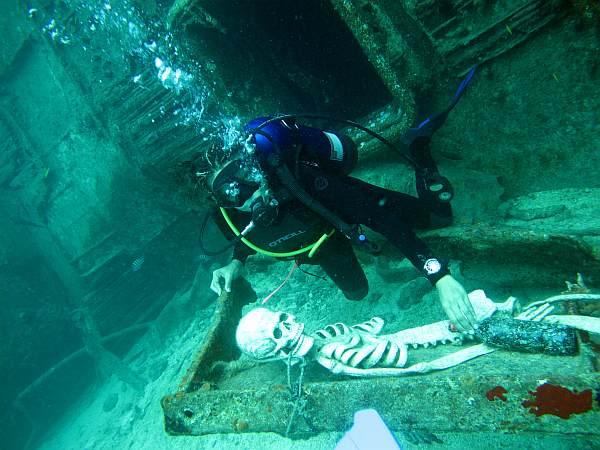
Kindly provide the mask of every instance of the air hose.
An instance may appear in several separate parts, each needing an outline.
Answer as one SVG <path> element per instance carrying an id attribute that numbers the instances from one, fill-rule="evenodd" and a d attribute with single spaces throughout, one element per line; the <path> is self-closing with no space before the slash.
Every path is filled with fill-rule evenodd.
<path id="1" fill-rule="evenodd" d="M 309 257 L 312 257 L 318 249 L 323 243 L 333 232 L 325 233 L 314 243 L 297 250 L 289 252 L 273 252 L 260 248 L 243 236 L 243 232 L 240 232 L 231 219 L 224 208 L 220 207 L 220 210 L 226 222 L 236 237 L 236 241 L 239 239 L 246 245 L 257 252 L 268 256 L 281 258 L 288 257 L 292 257 L 307 252 Z"/>
<path id="2" fill-rule="evenodd" d="M 227 224 L 236 237 L 228 244 L 218 250 L 208 250 L 204 245 L 204 235 L 207 223 L 210 217 L 210 213 L 205 214 L 201 227 L 199 242 L 200 248 L 203 254 L 210 256 L 215 256 L 223 253 L 241 241 L 246 245 L 259 253 L 269 256 L 283 258 L 296 256 L 302 253 L 308 252 L 308 257 L 312 258 L 317 251 L 327 238 L 335 232 L 335 228 L 328 233 L 324 233 L 319 239 L 312 244 L 292 252 L 270 252 L 259 247 L 244 237 L 246 231 L 249 231 L 254 225 L 252 221 L 243 231 L 239 231 L 229 216 L 224 208 L 219 208 Z"/>

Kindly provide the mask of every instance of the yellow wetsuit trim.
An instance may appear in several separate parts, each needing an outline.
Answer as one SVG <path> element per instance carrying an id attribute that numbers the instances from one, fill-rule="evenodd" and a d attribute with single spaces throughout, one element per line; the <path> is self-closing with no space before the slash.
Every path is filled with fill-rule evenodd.
<path id="1" fill-rule="evenodd" d="M 319 248 L 325 241 L 335 230 L 333 230 L 328 234 L 323 234 L 312 246 L 307 257 L 312 258 L 314 254 L 318 251 Z"/>
<path id="2" fill-rule="evenodd" d="M 314 243 L 297 250 L 289 252 L 272 252 L 259 247 L 244 237 L 241 237 L 241 241 L 250 248 L 261 254 L 274 257 L 288 257 L 295 256 L 309 251 L 309 257 L 312 257 L 327 238 L 333 234 L 335 230 L 330 231 L 332 232 L 325 233 Z M 236 237 L 239 237 L 241 233 L 231 219 L 224 208 L 220 207 L 219 208 L 226 222 Z"/>

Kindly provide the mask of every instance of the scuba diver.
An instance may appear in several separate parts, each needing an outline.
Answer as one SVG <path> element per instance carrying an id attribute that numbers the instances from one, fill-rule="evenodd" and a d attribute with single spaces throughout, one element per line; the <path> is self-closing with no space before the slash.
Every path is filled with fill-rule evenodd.
<path id="1" fill-rule="evenodd" d="M 274 257 L 295 260 L 297 267 L 304 264 L 319 265 L 349 300 L 361 300 L 368 294 L 368 281 L 354 252 L 353 244 L 376 254 L 378 247 L 365 236 L 362 225 L 382 235 L 406 256 L 410 261 L 437 289 L 441 305 L 452 323 L 461 331 L 469 331 L 475 326 L 475 315 L 464 288 L 450 273 L 446 261 L 437 257 L 415 233 L 413 229 L 431 229 L 450 225 L 452 221 L 451 201 L 454 192 L 448 180 L 439 173 L 430 151 L 431 137 L 441 127 L 461 96 L 473 76 L 474 67 L 460 85 L 450 105 L 442 112 L 431 116 L 414 128 L 409 129 L 402 140 L 408 151 L 400 153 L 415 169 L 417 197 L 379 187 L 349 176 L 357 161 L 357 148 L 351 138 L 339 132 L 302 125 L 299 119 L 323 117 L 307 115 L 289 115 L 256 118 L 245 126 L 247 137 L 233 150 L 228 151 L 226 161 L 215 162 L 208 152 L 189 162 L 192 174 L 202 180 L 222 214 L 215 216 L 222 231 L 232 235 L 233 254 L 231 262 L 213 272 L 211 289 L 220 295 L 223 289 L 230 291 L 232 281 L 241 276 L 247 257 L 258 252 Z M 336 120 L 344 124 L 361 129 L 395 150 L 395 146 L 376 133 L 352 121 Z M 220 146 L 211 153 L 223 155 L 224 150 Z"/>

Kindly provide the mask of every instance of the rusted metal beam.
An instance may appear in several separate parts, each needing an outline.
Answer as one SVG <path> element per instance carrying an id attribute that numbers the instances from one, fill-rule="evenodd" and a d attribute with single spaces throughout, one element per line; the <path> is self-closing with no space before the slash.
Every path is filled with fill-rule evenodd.
<path id="1" fill-rule="evenodd" d="M 384 418 L 391 429 L 400 431 L 425 429 L 434 433 L 453 432 L 525 432 L 600 435 L 596 425 L 600 419 L 600 412 L 597 407 L 583 414 L 576 415 L 567 420 L 552 416 L 538 418 L 522 405 L 537 388 L 539 379 L 535 376 L 455 376 L 439 378 L 420 377 L 331 381 L 305 384 L 306 404 L 302 413 L 296 421 L 291 437 L 300 438 L 322 432 L 340 431 L 349 428 L 355 411 L 366 408 L 375 408 Z M 181 395 L 168 396 L 162 399 L 166 430 L 171 434 L 201 435 L 214 433 L 273 432 L 284 435 L 293 406 L 287 392 L 271 388 L 228 390 L 197 391 Z M 598 374 L 552 377 L 551 383 L 579 391 L 597 387 L 600 379 Z M 508 392 L 506 401 L 490 401 L 485 394 L 500 384 Z"/>
<path id="2" fill-rule="evenodd" d="M 425 55 L 419 49 L 415 49 L 397 29 L 395 24 L 387 14 L 385 10 L 375 3 L 364 0 L 330 0 L 337 13 L 351 31 L 362 49 L 365 55 L 397 102 L 407 108 L 407 119 L 413 119 L 410 109 L 414 108 L 413 88 L 422 83 L 429 73 L 424 66 Z"/>
<path id="3" fill-rule="evenodd" d="M 164 397 L 162 403 L 167 433 L 199 435 L 215 433 L 273 432 L 299 439 L 317 433 L 343 430 L 350 425 L 355 411 L 365 408 L 376 408 L 393 430 L 404 431 L 426 429 L 432 432 L 516 432 L 582 434 L 600 436 L 593 424 L 600 419 L 600 411 L 596 402 L 586 413 L 573 415 L 568 421 L 550 416 L 538 418 L 523 405 L 542 380 L 579 392 L 590 389 L 597 395 L 600 387 L 600 376 L 590 361 L 588 344 L 581 343 L 582 350 L 577 356 L 556 357 L 500 351 L 469 363 L 462 367 L 427 375 L 402 378 L 368 379 L 350 379 L 330 374 L 315 364 L 308 364 L 299 411 L 288 434 L 292 411 L 298 412 L 298 399 L 293 399 L 284 384 L 286 377 L 285 366 L 281 361 L 241 368 L 233 333 L 241 314 L 241 306 L 255 297 L 245 282 L 234 286 L 233 293 L 220 296 L 215 317 L 207 336 L 175 394 Z M 467 253 L 488 255 L 494 248 L 521 249 L 517 257 L 542 262 L 555 252 L 572 254 L 572 259 L 562 263 L 570 266 L 578 259 L 590 258 L 589 248 L 573 239 L 513 229 L 490 230 L 487 240 L 481 237 L 482 230 L 474 230 L 470 233 L 458 227 L 451 235 L 438 236 L 439 241 L 453 248 L 474 241 Z M 508 392 L 506 401 L 492 401 L 485 395 L 499 385 Z M 413 358 L 432 358 L 431 354 L 448 352 L 448 348 L 439 348 L 413 351 Z M 499 263 L 510 255 L 499 254 L 494 263 Z"/>
<path id="4" fill-rule="evenodd" d="M 559 2 L 543 0 L 523 0 L 512 2 L 481 2 L 470 0 L 452 0 L 442 3 L 435 0 L 425 0 L 411 3 L 412 7 L 409 12 L 429 36 L 435 48 L 451 71 L 458 76 L 467 72 L 473 65 L 488 61 L 510 50 L 530 38 L 546 25 L 563 16 L 564 11 Z"/>
<path id="5" fill-rule="evenodd" d="M 240 353 L 235 342 L 235 330 L 241 317 L 243 305 L 250 303 L 256 299 L 256 295 L 247 281 L 239 278 L 233 285 L 230 293 L 223 291 L 218 300 L 212 323 L 200 348 L 181 382 L 179 386 L 179 393 L 195 391 L 206 380 L 210 378 L 210 373 L 214 364 L 218 361 L 229 361 L 240 356 Z"/>

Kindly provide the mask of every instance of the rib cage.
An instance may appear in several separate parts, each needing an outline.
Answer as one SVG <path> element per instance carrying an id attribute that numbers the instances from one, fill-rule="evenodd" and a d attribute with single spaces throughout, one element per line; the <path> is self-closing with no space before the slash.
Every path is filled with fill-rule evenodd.
<path id="1" fill-rule="evenodd" d="M 384 323 L 383 319 L 378 317 L 374 317 L 368 321 L 349 327 L 345 324 L 340 322 L 330 325 L 328 325 L 324 328 L 316 331 L 315 335 L 322 339 L 329 339 L 347 335 L 352 333 L 354 330 L 375 335 L 379 333 L 383 327 Z"/>
<path id="2" fill-rule="evenodd" d="M 365 342 L 358 333 L 349 336 L 349 340 L 344 342 L 336 341 L 327 343 L 321 348 L 319 352 L 321 356 L 338 361 L 344 364 L 355 368 L 366 369 L 376 367 L 394 368 L 404 367 L 407 359 L 407 350 L 405 346 L 399 346 L 392 342 L 384 339 Z"/>

